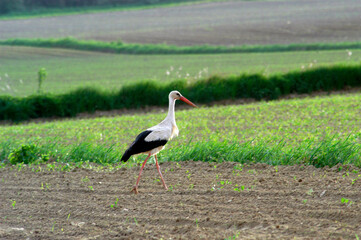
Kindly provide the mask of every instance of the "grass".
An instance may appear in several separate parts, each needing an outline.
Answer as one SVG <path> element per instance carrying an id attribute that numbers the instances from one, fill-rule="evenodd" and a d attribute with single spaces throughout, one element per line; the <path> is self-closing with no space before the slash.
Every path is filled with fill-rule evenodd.
<path id="1" fill-rule="evenodd" d="M 43 92 L 54 93 L 62 93 L 86 86 L 91 86 L 95 88 L 109 90 L 118 90 L 121 86 L 149 79 L 164 82 L 180 79 L 186 79 L 193 81 L 216 74 L 223 75 L 237 75 L 241 72 L 254 73 L 261 73 L 267 75 L 279 72 L 285 72 L 324 66 L 328 66 L 340 63 L 349 64 L 355 64 L 361 62 L 361 50 L 354 50 L 350 51 L 342 50 L 296 52 L 254 53 L 210 54 L 163 55 L 121 55 L 72 50 L 23 47 L 0 46 L 1 55 L 0 64 L 0 95 L 26 96 L 35 93 L 38 88 L 37 74 L 40 68 L 45 68 L 48 74 L 42 86 Z"/>
<path id="2" fill-rule="evenodd" d="M 250 105 L 202 108 L 176 112 L 177 124 L 180 130 L 180 136 L 169 143 L 165 150 L 160 153 L 160 161 L 181 161 L 185 160 L 206 161 L 234 161 L 242 163 L 259 162 L 275 165 L 309 164 L 319 167 L 340 164 L 352 164 L 361 167 L 361 141 L 360 121 L 361 94 L 350 94 L 315 98 L 254 103 Z M 159 122 L 165 117 L 165 113 L 161 114 L 155 113 L 143 115 L 126 115 L 117 117 L 77 120 L 8 126 L 1 126 L 0 137 L 0 159 L 6 159 L 13 150 L 24 144 L 35 144 L 39 150 L 39 155 L 46 154 L 52 159 L 67 163 L 77 162 L 81 163 L 89 161 L 104 164 L 118 163 L 123 152 L 139 132 Z M 140 156 L 135 162 L 143 160 Z"/>
<path id="3" fill-rule="evenodd" d="M 92 40 L 80 40 L 68 37 L 69 38 L 55 39 L 16 39 L 0 40 L 0 45 L 21 46 L 41 47 L 52 48 L 62 48 L 80 50 L 104 52 L 111 53 L 134 54 L 199 54 L 232 53 L 268 52 L 304 51 L 325 50 L 336 50 L 340 49 L 344 50 L 349 49 L 361 49 L 361 42 L 320 43 L 298 43 L 286 45 L 254 45 L 232 46 L 216 46 L 210 45 L 188 46 L 181 46 L 161 44 L 148 44 L 124 43 L 120 41 L 112 42 L 108 42 Z"/>

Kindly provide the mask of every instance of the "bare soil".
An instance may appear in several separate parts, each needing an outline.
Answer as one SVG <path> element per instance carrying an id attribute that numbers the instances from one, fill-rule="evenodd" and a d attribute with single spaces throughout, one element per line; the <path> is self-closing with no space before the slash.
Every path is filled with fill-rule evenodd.
<path id="1" fill-rule="evenodd" d="M 119 41 L 141 43 L 163 43 L 181 45 L 213 44 L 218 45 L 267 44 L 282 44 L 301 43 L 359 41 L 361 37 L 361 1 L 353 0 L 272 0 L 270 1 L 230 1 L 206 3 L 172 7 L 132 11 L 109 12 L 16 20 L 6 20 L 0 21 L 0 39 L 19 38 L 55 38 L 71 36 L 82 39 L 92 39 L 110 41 Z"/>
<path id="2" fill-rule="evenodd" d="M 0 239 L 223 239 L 231 237 L 237 239 L 352 239 L 361 236 L 361 178 L 356 179 L 361 170 L 350 166 L 317 169 L 312 166 L 280 166 L 276 167 L 263 164 L 248 165 L 238 168 L 236 163 L 208 163 L 187 161 L 179 163 L 161 163 L 162 172 L 170 190 L 164 190 L 159 180 L 155 166 L 151 164 L 147 165 L 143 172 L 138 195 L 130 193 L 140 168 L 136 167 L 107 171 L 99 171 L 76 168 L 70 172 L 48 171 L 45 165 L 33 169 L 26 167 L 20 169 L 8 167 L 0 169 Z M 341 203 L 342 198 L 349 199 L 348 203 Z"/>

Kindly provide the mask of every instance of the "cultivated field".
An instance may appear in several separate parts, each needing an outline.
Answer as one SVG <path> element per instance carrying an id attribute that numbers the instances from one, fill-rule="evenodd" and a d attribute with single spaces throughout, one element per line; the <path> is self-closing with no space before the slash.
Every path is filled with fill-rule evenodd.
<path id="1" fill-rule="evenodd" d="M 44 164 L 30 168 L 7 167 L 0 169 L 0 209 L 1 213 L 0 232 L 0 239 L 164 239 L 356 239 L 361 235 L 361 194 L 359 190 L 361 186 L 360 170 L 350 166 L 317 169 L 311 166 L 280 166 L 276 167 L 260 164 L 246 166 L 235 163 L 208 163 L 187 161 L 179 164 L 173 163 L 161 164 L 169 190 L 165 191 L 159 182 L 155 166 L 146 166 L 140 185 L 140 194 L 136 195 L 130 192 L 136 179 L 138 168 L 99 171 L 84 169 L 75 169 L 69 172 L 49 170 Z"/>
<path id="2" fill-rule="evenodd" d="M 335 161 L 347 163 L 350 159 L 356 166 L 361 166 L 359 149 L 361 149 L 360 135 L 361 115 L 361 97 L 359 93 L 329 96 L 306 99 L 300 99 L 253 103 L 252 104 L 208 107 L 200 105 L 200 109 L 179 110 L 185 104 L 177 103 L 176 117 L 180 135 L 168 143 L 166 149 L 160 153 L 160 161 L 181 161 L 190 159 L 204 161 L 212 161 L 231 160 L 243 162 L 253 161 L 274 164 L 299 163 L 312 162 L 314 158 L 326 165 Z M 63 162 L 77 162 L 88 161 L 106 164 L 118 162 L 121 155 L 139 132 L 160 122 L 166 115 L 165 108 L 155 108 L 153 113 L 143 114 L 136 114 L 90 119 L 77 119 L 40 123 L 34 123 L 10 126 L 0 126 L 0 158 L 6 158 L 12 150 L 17 148 L 23 144 L 36 144 L 39 148 L 40 152 Z M 338 140 L 346 140 L 345 144 L 338 144 Z M 331 142 L 321 142 L 332 138 Z"/>
<path id="3" fill-rule="evenodd" d="M 317 92 L 310 96 L 292 95 L 287 99 L 267 102 L 241 99 L 217 102 L 228 106 L 208 106 L 199 104 L 199 109 L 190 109 L 182 103 L 176 103 L 176 117 L 180 135 L 171 141 L 159 155 L 162 171 L 169 190 L 163 190 L 152 158 L 145 167 L 137 196 L 130 192 L 135 181 L 144 156 L 131 158 L 125 165 L 119 162 L 122 154 L 139 132 L 160 122 L 166 115 L 166 108 L 155 107 L 133 110 L 115 110 L 111 113 L 97 112 L 93 115 L 84 112 L 74 119 L 37 119 L 27 123 L 18 124 L 0 123 L 0 239 L 224 239 L 359 239 L 361 235 L 361 89 L 347 89 L 336 93 Z M 145 43 L 163 43 L 181 45 L 207 44 L 230 45 L 359 41 L 361 37 L 361 2 L 353 0 L 310 0 L 278 1 L 229 1 L 134 11 L 110 12 L 0 21 L 0 39 L 17 38 L 54 38 L 72 36 L 76 38 Z M 118 89 L 124 85 L 143 80 L 169 81 L 182 78 L 192 81 L 215 74 L 236 76 L 242 72 L 267 75 L 336 64 L 353 65 L 361 62 L 361 50 L 308 51 L 263 53 L 151 55 L 129 55 L 57 49 L 0 46 L 0 95 L 7 94 L 21 96 L 32 94 L 37 90 L 37 73 L 40 68 L 46 68 L 48 76 L 43 85 L 44 92 L 60 93 L 86 86 L 107 89 Z M 7 109 L 7 101 L 2 101 L 0 108 Z"/>
<path id="4" fill-rule="evenodd" d="M 263 53 L 202 54 L 158 55 L 134 55 L 114 54 L 58 49 L 0 46 L 0 95 L 8 94 L 18 96 L 23 96 L 33 94 L 37 91 L 37 73 L 40 68 L 46 68 L 48 75 L 43 84 L 43 92 L 62 93 L 81 87 L 88 86 L 104 89 L 118 89 L 125 84 L 133 83 L 145 80 L 170 81 L 180 79 L 196 80 L 200 78 L 205 78 L 215 74 L 224 75 L 238 75 L 242 73 L 261 73 L 267 75 L 275 73 L 281 73 L 337 64 L 358 64 L 361 60 L 361 50 L 306 51 Z"/>
<path id="5" fill-rule="evenodd" d="M 141 43 L 163 43 L 179 45 L 211 44 L 222 45 L 265 44 L 285 44 L 294 43 L 359 41 L 361 37 L 361 2 L 353 0 L 300 0 L 296 1 L 249 1 L 215 2 L 192 5 L 150 9 L 145 10 L 73 15 L 19 20 L 6 20 L 0 21 L 0 39 L 19 38 L 55 38 L 71 36 L 82 39 L 92 39 L 110 41 L 116 41 L 120 39 L 126 42 Z"/>

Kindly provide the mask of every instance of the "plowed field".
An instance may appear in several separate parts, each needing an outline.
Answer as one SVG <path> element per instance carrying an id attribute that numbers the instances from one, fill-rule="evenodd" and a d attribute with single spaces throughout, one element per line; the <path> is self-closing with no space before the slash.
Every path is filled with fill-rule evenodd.
<path id="1" fill-rule="evenodd" d="M 124 42 L 147 43 L 163 43 L 179 45 L 213 44 L 220 45 L 267 44 L 281 44 L 323 42 L 334 42 L 359 41 L 361 37 L 361 2 L 357 0 L 289 0 L 283 1 L 273 0 L 271 1 L 233 1 L 215 2 L 172 7 L 132 11 L 108 12 L 27 19 L 0 21 L 0 39 L 19 38 L 55 38 L 72 36 L 81 39 L 92 39 L 108 41 L 117 41 L 121 38 Z"/>
<path id="2" fill-rule="evenodd" d="M 110 171 L 97 171 L 77 168 L 69 172 L 48 171 L 46 165 L 32 169 L 25 167 L 21 169 L 7 167 L 0 169 L 0 239 L 223 239 L 228 238 L 251 239 L 354 239 L 361 236 L 361 184 L 360 169 L 347 166 L 317 169 L 311 166 L 270 166 L 261 164 L 242 166 L 232 163 L 207 163 L 187 161 L 179 163 L 162 163 L 161 167 L 169 190 L 165 191 L 159 181 L 155 165 L 147 165 L 143 172 L 138 196 L 130 192 L 138 174 L 139 167 L 126 168 Z"/>

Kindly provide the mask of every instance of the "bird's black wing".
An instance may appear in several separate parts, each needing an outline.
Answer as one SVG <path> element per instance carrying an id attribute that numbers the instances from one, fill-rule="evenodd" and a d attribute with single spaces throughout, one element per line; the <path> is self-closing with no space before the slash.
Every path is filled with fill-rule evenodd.
<path id="1" fill-rule="evenodd" d="M 126 161 L 133 155 L 136 154 L 146 152 L 158 147 L 163 146 L 169 141 L 167 140 L 160 140 L 162 139 L 151 141 L 145 141 L 145 138 L 153 131 L 149 130 L 147 130 L 142 132 L 137 136 L 135 140 L 125 152 L 122 157 L 121 160 L 125 162 Z"/>

